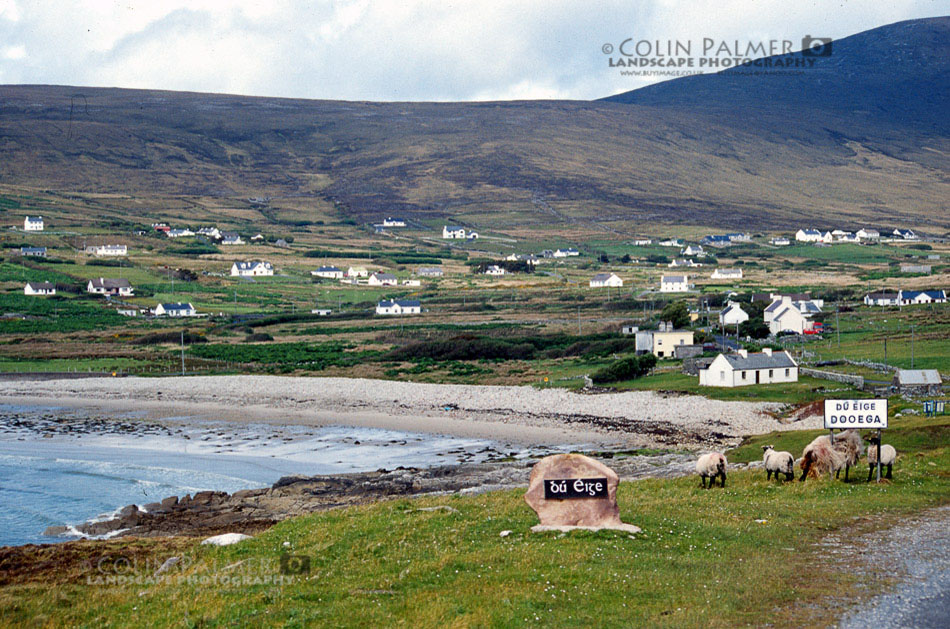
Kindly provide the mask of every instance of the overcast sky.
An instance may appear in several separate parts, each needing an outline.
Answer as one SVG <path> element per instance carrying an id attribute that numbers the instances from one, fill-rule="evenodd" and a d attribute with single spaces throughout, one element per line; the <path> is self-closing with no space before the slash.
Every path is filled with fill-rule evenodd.
<path id="1" fill-rule="evenodd" d="M 553 0 L 315 0 L 311 2 L 180 0 L 122 1 L 0 0 L 0 84 L 36 83 L 162 89 L 345 100 L 399 100 L 592 99 L 632 89 L 660 79 L 626 76 L 609 66 L 603 45 L 618 46 L 623 40 L 737 41 L 787 39 L 799 42 L 804 35 L 839 38 L 892 22 L 949 13 L 947 0 L 792 1 L 676 0 L 594 2 Z"/>

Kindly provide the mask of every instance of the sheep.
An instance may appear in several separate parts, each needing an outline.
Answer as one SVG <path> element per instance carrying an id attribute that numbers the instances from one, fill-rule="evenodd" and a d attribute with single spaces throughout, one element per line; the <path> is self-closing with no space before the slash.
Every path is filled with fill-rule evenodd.
<path id="1" fill-rule="evenodd" d="M 809 474 L 817 475 L 834 472 L 837 478 L 842 468 L 846 469 L 846 481 L 848 477 L 848 468 L 855 463 L 857 458 L 860 454 L 862 442 L 859 435 L 853 430 L 848 430 L 836 437 L 834 446 L 832 447 L 829 435 L 822 435 L 814 439 L 804 450 L 800 464 L 802 469 L 801 481 L 805 480 Z"/>
<path id="2" fill-rule="evenodd" d="M 846 430 L 835 437 L 833 448 L 845 455 L 845 482 L 847 482 L 849 470 L 851 466 L 856 466 L 863 452 L 863 441 L 860 434 L 855 430 Z M 839 478 L 840 466 L 835 473 L 835 478 Z"/>
<path id="3" fill-rule="evenodd" d="M 762 446 L 764 452 L 763 459 L 764 464 L 767 474 L 767 480 L 770 480 L 773 473 L 778 481 L 780 473 L 784 473 L 787 481 L 791 481 L 794 477 L 794 457 L 790 452 L 784 451 L 775 451 L 773 445 Z"/>
<path id="4" fill-rule="evenodd" d="M 897 455 L 895 448 L 888 444 L 880 445 L 881 465 L 888 467 L 884 477 L 888 479 L 892 479 L 892 467 Z M 867 481 L 870 482 L 877 463 L 878 446 L 881 438 L 877 435 L 873 435 L 868 440 L 871 445 L 868 447 L 867 457 L 869 465 L 869 473 Z"/>
<path id="5" fill-rule="evenodd" d="M 707 490 L 706 479 L 709 478 L 709 487 L 712 487 L 716 477 L 720 476 L 721 487 L 725 487 L 727 459 L 722 453 L 717 452 L 713 452 L 701 456 L 696 463 L 696 470 L 700 475 L 703 488 Z"/>

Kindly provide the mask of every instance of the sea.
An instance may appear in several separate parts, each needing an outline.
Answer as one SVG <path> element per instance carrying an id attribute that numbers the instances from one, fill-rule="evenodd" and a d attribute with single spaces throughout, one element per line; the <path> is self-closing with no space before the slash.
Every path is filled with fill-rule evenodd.
<path id="1" fill-rule="evenodd" d="M 169 417 L 156 422 L 136 413 L 108 416 L 99 411 L 71 408 L 0 405 L 0 546 L 58 542 L 82 537 L 74 526 L 90 520 L 107 519 L 127 504 L 145 505 L 172 495 L 180 496 L 206 490 L 228 491 L 269 486 L 283 476 L 333 474 L 410 466 L 419 467 L 481 461 L 500 456 L 530 456 L 534 451 L 491 441 L 359 427 L 337 426 L 316 427 L 223 422 L 187 417 Z M 50 526 L 66 526 L 70 533 L 52 538 L 42 533 Z"/>

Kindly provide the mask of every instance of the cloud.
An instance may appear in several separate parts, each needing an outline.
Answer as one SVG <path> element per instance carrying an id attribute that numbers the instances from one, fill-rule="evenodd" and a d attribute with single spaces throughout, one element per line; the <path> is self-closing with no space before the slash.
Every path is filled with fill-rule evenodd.
<path id="1" fill-rule="evenodd" d="M 828 0 L 798 4 L 780 0 L 751 3 L 737 0 L 663 0 L 652 2 L 611 1 L 596 4 L 562 0 L 483 1 L 405 0 L 388 4 L 366 0 L 325 0 L 309 2 L 241 0 L 227 3 L 205 0 L 59 2 L 43 0 L 22 3 L 0 0 L 0 80 L 9 83 L 42 83 L 223 92 L 273 96 L 361 100 L 479 100 L 541 98 L 590 99 L 632 89 L 661 78 L 623 76 L 609 67 L 601 46 L 630 37 L 667 40 L 710 37 L 731 40 L 843 36 L 896 21 L 936 14 L 933 2 L 906 0 L 860 6 Z"/>

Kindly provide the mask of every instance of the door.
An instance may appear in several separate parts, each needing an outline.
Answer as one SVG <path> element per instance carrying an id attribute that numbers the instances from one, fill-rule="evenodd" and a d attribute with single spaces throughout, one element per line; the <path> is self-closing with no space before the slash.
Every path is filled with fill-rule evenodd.
<path id="1" fill-rule="evenodd" d="M 757 369 L 755 372 L 755 380 L 756 384 L 759 384 L 760 380 L 760 373 Z"/>

